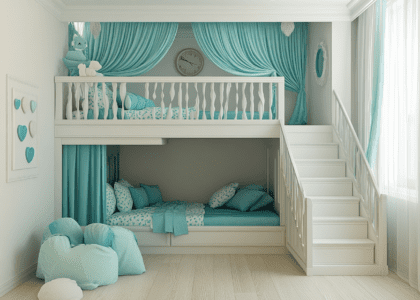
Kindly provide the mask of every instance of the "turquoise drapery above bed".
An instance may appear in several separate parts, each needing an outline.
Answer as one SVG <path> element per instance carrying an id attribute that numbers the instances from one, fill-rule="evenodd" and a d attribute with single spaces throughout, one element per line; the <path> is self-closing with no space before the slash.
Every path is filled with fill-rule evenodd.
<path id="1" fill-rule="evenodd" d="M 208 58 L 221 69 L 235 75 L 242 76 L 285 76 L 285 88 L 298 94 L 296 105 L 289 124 L 294 125 L 307 123 L 307 114 L 305 84 L 307 55 L 307 45 L 308 27 L 307 23 L 295 23 L 295 28 L 292 34 L 288 37 L 281 31 L 281 23 L 192 23 L 195 37 L 201 49 Z"/>
<path id="2" fill-rule="evenodd" d="M 85 23 L 84 37 L 88 43 L 88 47 L 85 52 L 87 59 L 97 61 L 101 64 L 102 68 L 99 72 L 106 76 L 139 76 L 145 73 L 154 67 L 166 54 L 174 41 L 177 31 L 178 23 L 146 23 L 138 22 L 136 23 L 102 22 L 100 35 L 96 40 L 90 31 L 90 23 Z"/>
<path id="3" fill-rule="evenodd" d="M 64 145 L 62 156 L 62 217 L 70 217 L 76 220 L 81 226 L 85 226 L 91 223 L 104 223 L 106 220 L 106 157 L 107 147 L 100 145 Z"/>

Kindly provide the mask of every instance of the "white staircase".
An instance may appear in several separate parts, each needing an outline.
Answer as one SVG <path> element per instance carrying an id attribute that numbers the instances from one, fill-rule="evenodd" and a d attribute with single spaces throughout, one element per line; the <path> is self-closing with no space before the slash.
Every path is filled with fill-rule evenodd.
<path id="1" fill-rule="evenodd" d="M 372 274 L 367 267 L 375 265 L 375 242 L 368 238 L 368 219 L 360 215 L 360 197 L 355 195 L 354 182 L 352 178 L 346 177 L 347 160 L 340 158 L 340 146 L 333 134 L 332 126 L 307 126 L 285 126 L 286 135 L 290 149 L 291 155 L 297 169 L 297 176 L 301 183 L 305 197 L 312 201 L 312 224 L 306 224 L 311 227 L 312 245 L 312 274 L 327 275 L 367 275 Z M 356 269 L 355 266 L 362 266 Z"/>

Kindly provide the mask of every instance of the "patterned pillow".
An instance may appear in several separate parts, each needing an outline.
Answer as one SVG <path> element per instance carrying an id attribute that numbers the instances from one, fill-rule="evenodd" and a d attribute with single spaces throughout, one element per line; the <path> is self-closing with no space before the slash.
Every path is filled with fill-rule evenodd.
<path id="1" fill-rule="evenodd" d="M 110 184 L 108 182 L 106 185 L 106 214 L 107 218 L 112 215 L 115 211 L 117 202 L 115 197 L 114 190 Z"/>
<path id="2" fill-rule="evenodd" d="M 117 207 L 120 212 L 128 212 L 132 210 L 133 205 L 133 201 L 129 188 L 117 182 L 114 185 L 115 194 L 117 203 Z"/>
<path id="3" fill-rule="evenodd" d="M 133 187 L 132 185 L 125 180 L 123 179 L 121 179 L 117 182 L 120 184 L 126 187 Z"/>
<path id="4" fill-rule="evenodd" d="M 235 194 L 236 189 L 240 185 L 237 183 L 232 183 L 228 185 L 223 187 L 217 191 L 213 194 L 209 201 L 209 206 L 213 208 L 215 208 L 219 207 L 223 205 L 231 199 Z"/>

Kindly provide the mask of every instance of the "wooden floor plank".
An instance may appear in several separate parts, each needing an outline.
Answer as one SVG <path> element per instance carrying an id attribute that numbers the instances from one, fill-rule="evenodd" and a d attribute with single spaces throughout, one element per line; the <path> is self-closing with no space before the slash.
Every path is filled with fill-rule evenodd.
<path id="1" fill-rule="evenodd" d="M 234 288 L 233 283 L 231 264 L 229 255 L 214 255 L 214 269 L 213 273 L 214 287 L 214 294 L 215 300 L 235 300 Z"/>
<path id="2" fill-rule="evenodd" d="M 214 290 L 213 271 L 214 255 L 199 255 L 196 264 L 195 274 L 194 278 L 192 298 L 190 299 L 197 300 L 214 300 Z"/>
<path id="3" fill-rule="evenodd" d="M 193 285 L 194 281 L 196 267 L 196 263 L 198 258 L 197 255 L 184 255 L 181 260 L 179 264 L 179 268 L 177 276 L 176 281 L 171 293 L 171 300 L 188 300 L 192 298 Z"/>
<path id="4" fill-rule="evenodd" d="M 248 267 L 245 255 L 230 255 L 233 282 L 234 290 L 235 294 L 242 293 L 254 293 L 256 292 L 253 281 L 252 277 L 251 272 Z"/>
<path id="5" fill-rule="evenodd" d="M 238 300 L 257 300 L 259 299 L 256 293 L 238 293 L 236 294 L 235 295 L 235 299 Z"/>
<path id="6" fill-rule="evenodd" d="M 162 263 L 156 262 L 156 264 L 159 268 L 158 273 L 154 280 L 153 284 L 150 290 L 145 299 L 149 300 L 153 300 L 157 299 L 162 300 L 171 299 L 171 292 L 176 282 L 176 278 L 179 267 L 179 259 L 173 260 L 171 255 L 166 258 L 162 257 Z"/>
<path id="7" fill-rule="evenodd" d="M 259 300 L 274 300 L 281 299 L 275 287 L 271 277 L 268 271 L 265 263 L 262 257 L 258 255 L 247 255 L 246 258 L 249 270 L 251 271 L 253 282 L 256 290 L 256 294 Z"/>

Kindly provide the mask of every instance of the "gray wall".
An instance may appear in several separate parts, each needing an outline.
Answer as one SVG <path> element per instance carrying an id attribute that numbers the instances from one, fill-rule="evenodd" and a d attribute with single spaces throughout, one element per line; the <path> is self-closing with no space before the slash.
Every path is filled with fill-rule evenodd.
<path id="1" fill-rule="evenodd" d="M 137 186 L 141 183 L 160 186 L 164 201 L 173 200 L 207 203 L 214 192 L 223 186 L 231 182 L 238 182 L 240 186 L 253 183 L 266 186 L 267 174 L 266 147 L 268 139 L 170 139 L 166 145 L 160 146 L 120 146 L 120 177 Z"/>

